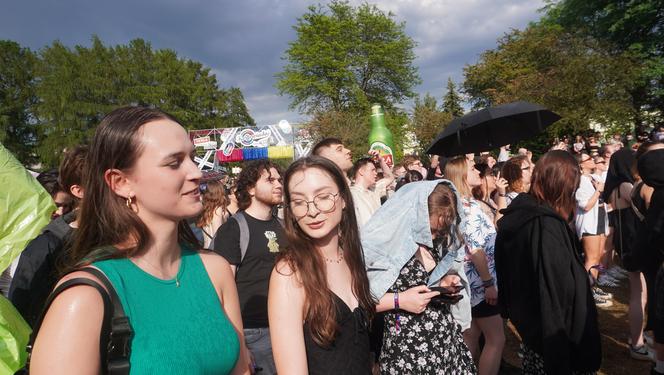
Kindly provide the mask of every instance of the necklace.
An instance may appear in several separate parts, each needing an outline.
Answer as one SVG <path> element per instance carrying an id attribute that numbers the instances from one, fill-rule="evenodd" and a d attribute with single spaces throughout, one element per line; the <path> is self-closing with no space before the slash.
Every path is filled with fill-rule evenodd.
<path id="1" fill-rule="evenodd" d="M 153 266 L 150 262 L 143 258 L 135 258 L 133 259 L 137 262 L 143 262 L 149 266 L 158 273 L 162 273 L 161 272 L 158 267 Z M 179 271 L 179 269 L 174 276 L 176 287 L 180 287 L 180 283 L 178 275 Z"/>
<path id="2" fill-rule="evenodd" d="M 339 248 L 338 247 L 337 253 L 338 255 L 336 259 L 331 259 L 327 257 L 324 256 L 325 261 L 329 263 L 334 263 L 338 264 L 345 259 L 344 258 L 343 251 Z"/>

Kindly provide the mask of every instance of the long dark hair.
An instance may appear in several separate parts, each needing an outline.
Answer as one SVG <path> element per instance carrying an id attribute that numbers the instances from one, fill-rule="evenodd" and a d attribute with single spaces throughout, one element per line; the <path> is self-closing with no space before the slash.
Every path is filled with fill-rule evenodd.
<path id="1" fill-rule="evenodd" d="M 375 309 L 370 290 L 352 197 L 343 173 L 333 162 L 321 157 L 313 156 L 297 160 L 286 170 L 284 178 L 284 199 L 285 229 L 289 244 L 288 248 L 278 256 L 278 260 L 285 260 L 292 270 L 297 273 L 305 292 L 306 298 L 304 315 L 315 342 L 324 347 L 331 345 L 337 334 L 336 313 L 333 295 L 328 286 L 325 262 L 322 256 L 315 247 L 312 240 L 299 226 L 290 209 L 290 199 L 289 182 L 296 172 L 312 168 L 317 168 L 329 175 L 338 187 L 340 196 L 346 203 L 339 226 L 340 234 L 339 242 L 345 259 L 351 272 L 352 288 L 361 308 L 371 317 Z"/>
<path id="2" fill-rule="evenodd" d="M 539 203 L 546 204 L 559 214 L 565 221 L 570 221 L 576 209 L 576 200 L 574 195 L 579 186 L 581 173 L 575 159 L 569 152 L 560 150 L 556 150 L 548 152 L 541 157 L 536 164 L 532 176 L 530 193 Z"/>
<path id="3" fill-rule="evenodd" d="M 125 199 L 114 193 L 106 182 L 104 175 L 107 170 L 114 169 L 128 171 L 134 166 L 142 151 L 142 145 L 139 139 L 141 126 L 149 122 L 166 119 L 178 122 L 174 117 L 158 109 L 142 107 L 122 107 L 111 112 L 103 118 L 97 129 L 90 145 L 87 170 L 83 177 L 85 192 L 80 210 L 80 221 L 69 259 L 69 267 L 75 267 L 101 259 L 127 257 L 144 249 L 150 240 L 150 234 L 145 224 L 136 213 L 127 207 Z M 199 250 L 200 246 L 186 221 L 182 220 L 178 225 L 178 242 Z M 118 249 L 109 247 L 121 244 L 130 246 Z"/>

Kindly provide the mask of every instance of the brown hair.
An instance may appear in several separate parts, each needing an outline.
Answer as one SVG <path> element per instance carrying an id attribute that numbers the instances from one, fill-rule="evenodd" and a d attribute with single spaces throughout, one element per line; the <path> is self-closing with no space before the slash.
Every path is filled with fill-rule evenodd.
<path id="1" fill-rule="evenodd" d="M 450 187 L 441 183 L 436 186 L 428 198 L 428 206 L 429 216 L 443 216 L 443 224 L 440 231 L 440 235 L 448 235 L 452 226 L 455 222 L 457 217 L 457 203 L 456 196 Z M 454 234 L 461 238 L 460 232 Z"/>
<path id="2" fill-rule="evenodd" d="M 111 169 L 130 171 L 142 153 L 140 138 L 141 129 L 144 124 L 157 120 L 166 119 L 178 122 L 170 115 L 155 108 L 137 107 L 121 107 L 111 112 L 103 118 L 96 130 L 90 145 L 88 164 L 88 172 L 84 174 L 83 185 L 86 190 L 82 201 L 80 215 L 80 225 L 70 255 L 71 266 L 75 267 L 102 259 L 127 257 L 145 248 L 150 239 L 150 234 L 144 222 L 132 210 L 127 208 L 125 198 L 119 196 L 113 192 L 104 177 L 105 172 Z M 201 248 L 186 221 L 182 220 L 178 225 L 178 241 L 195 249 Z M 127 243 L 131 243 L 129 248 L 110 250 L 106 247 Z"/>
<path id="3" fill-rule="evenodd" d="M 506 179 L 508 186 L 508 190 L 514 192 L 523 192 L 524 187 L 522 181 L 523 175 L 522 166 L 523 162 L 528 162 L 527 156 L 523 155 L 519 155 L 511 158 L 505 162 L 502 168 L 501 173 L 501 177 Z"/>
<path id="4" fill-rule="evenodd" d="M 343 143 L 340 139 L 331 137 L 327 137 L 329 138 L 325 138 L 320 141 L 312 148 L 311 155 L 320 156 L 321 153 L 323 149 L 338 145 L 340 144 L 343 145 Z"/>
<path id="5" fill-rule="evenodd" d="M 252 197 L 249 193 L 248 190 L 255 187 L 263 172 L 266 171 L 270 174 L 270 169 L 274 168 L 281 174 L 280 166 L 268 160 L 256 160 L 247 163 L 240 173 L 237 180 L 235 194 L 238 204 L 239 210 L 245 210 L 250 206 Z"/>
<path id="6" fill-rule="evenodd" d="M 448 161 L 445 166 L 444 176 L 452 182 L 461 196 L 465 198 L 472 198 L 472 191 L 467 181 L 468 167 L 469 160 L 463 155 L 452 158 Z"/>
<path id="7" fill-rule="evenodd" d="M 203 212 L 195 224 L 199 227 L 204 227 L 212 221 L 215 212 L 220 206 L 224 211 L 229 203 L 229 199 L 226 194 L 223 182 L 216 180 L 206 182 L 207 189 L 203 195 L 202 194 Z"/>
<path id="8" fill-rule="evenodd" d="M 402 160 L 401 163 L 402 166 L 407 170 L 409 165 L 414 163 L 415 162 L 420 161 L 420 158 L 416 155 L 405 155 Z"/>
<path id="9" fill-rule="evenodd" d="M 59 175 L 58 179 L 61 186 L 66 193 L 72 196 L 73 200 L 72 209 L 77 207 L 79 203 L 79 199 L 71 193 L 71 187 L 77 185 L 82 186 L 83 176 L 86 170 L 86 166 L 89 153 L 89 148 L 84 145 L 79 145 L 66 153 L 59 167 Z"/>
<path id="10" fill-rule="evenodd" d="M 369 322 L 375 311 L 375 304 L 371 296 L 355 212 L 351 193 L 343 173 L 334 163 L 325 158 L 313 156 L 296 160 L 287 170 L 284 177 L 285 219 L 285 230 L 289 244 L 288 248 L 278 256 L 278 260 L 284 260 L 297 275 L 304 289 L 306 298 L 304 316 L 316 343 L 324 347 L 331 345 L 337 334 L 336 312 L 333 295 L 328 286 L 325 262 L 321 254 L 315 248 L 312 240 L 299 226 L 290 209 L 290 199 L 289 182 L 296 172 L 316 167 L 330 176 L 337 186 L 340 196 L 346 203 L 339 226 L 340 234 L 339 243 L 351 273 L 353 294 L 357 297 L 360 307 L 367 312 Z"/>
<path id="11" fill-rule="evenodd" d="M 576 209 L 576 200 L 574 195 L 579 185 L 581 174 L 575 159 L 569 152 L 558 150 L 548 152 L 541 157 L 536 164 L 533 172 L 530 193 L 539 203 L 547 205 L 559 214 L 564 220 L 569 221 L 572 219 Z"/>

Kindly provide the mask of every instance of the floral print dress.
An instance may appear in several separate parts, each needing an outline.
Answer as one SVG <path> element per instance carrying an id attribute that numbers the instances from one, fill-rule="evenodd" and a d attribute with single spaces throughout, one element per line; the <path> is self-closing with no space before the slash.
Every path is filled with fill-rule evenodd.
<path id="1" fill-rule="evenodd" d="M 448 304 L 430 303 L 422 314 L 413 314 L 403 310 L 398 311 L 400 318 L 398 331 L 396 324 L 397 311 L 393 310 L 386 312 L 384 316 L 385 326 L 380 363 L 381 374 L 395 375 L 410 374 L 476 374 L 476 369 L 469 351 L 464 342 L 460 327 L 454 320 Z M 393 293 L 397 292 L 401 293 L 413 287 L 427 284 L 429 275 L 425 268 L 414 255 L 402 269 L 399 276 L 388 292 Z M 435 262 L 441 261 L 436 254 L 432 254 Z"/>
<path id="2" fill-rule="evenodd" d="M 463 235 L 466 246 L 466 256 L 464 265 L 471 291 L 471 306 L 475 306 L 485 299 L 483 282 L 475 266 L 470 259 L 470 251 L 479 248 L 483 249 L 486 255 L 488 268 L 492 277 L 496 280 L 494 253 L 496 230 L 492 221 L 482 209 L 479 202 L 473 199 L 468 200 L 464 198 L 462 201 L 466 222 L 466 227 Z"/>

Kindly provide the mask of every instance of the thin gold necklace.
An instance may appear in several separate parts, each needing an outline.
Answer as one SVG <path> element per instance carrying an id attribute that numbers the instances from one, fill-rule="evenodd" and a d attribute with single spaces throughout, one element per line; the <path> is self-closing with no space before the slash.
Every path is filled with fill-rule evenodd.
<path id="1" fill-rule="evenodd" d="M 133 258 L 137 261 L 145 262 L 145 264 L 146 264 L 159 273 L 161 273 L 161 272 L 158 267 L 156 267 L 150 263 L 150 262 L 143 258 Z M 179 287 L 180 285 L 179 276 L 178 278 L 179 268 L 174 277 L 175 281 L 176 287 Z"/>
<path id="2" fill-rule="evenodd" d="M 329 263 L 334 263 L 338 264 L 345 259 L 344 258 L 343 252 L 340 247 L 337 250 L 337 259 L 331 259 L 325 256 L 324 257 L 325 261 Z"/>

